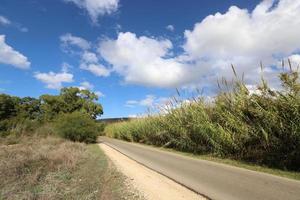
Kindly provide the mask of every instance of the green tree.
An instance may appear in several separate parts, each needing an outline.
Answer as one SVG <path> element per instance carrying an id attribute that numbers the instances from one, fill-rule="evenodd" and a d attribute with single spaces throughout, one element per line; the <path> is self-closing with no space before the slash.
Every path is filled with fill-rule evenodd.
<path id="1" fill-rule="evenodd" d="M 103 109 L 101 105 L 95 102 L 99 99 L 96 94 L 87 90 L 81 90 L 76 87 L 71 87 L 69 88 L 62 88 L 59 95 L 44 95 L 40 97 L 41 101 L 41 108 L 44 115 L 46 119 L 54 119 L 58 114 L 65 113 L 72 113 L 76 111 L 80 111 L 80 112 L 88 114 L 91 118 L 96 119 L 99 115 L 103 114 Z"/>
<path id="2" fill-rule="evenodd" d="M 20 100 L 19 98 L 10 96 L 5 94 L 0 94 L 0 120 L 2 120 L 10 118 L 16 115 L 17 113 L 16 106 Z"/>
<path id="3" fill-rule="evenodd" d="M 41 115 L 40 110 L 40 101 L 41 100 L 30 97 L 27 97 L 20 99 L 17 105 L 16 106 L 17 110 L 17 114 L 19 118 L 30 119 L 30 120 L 39 119 Z"/>

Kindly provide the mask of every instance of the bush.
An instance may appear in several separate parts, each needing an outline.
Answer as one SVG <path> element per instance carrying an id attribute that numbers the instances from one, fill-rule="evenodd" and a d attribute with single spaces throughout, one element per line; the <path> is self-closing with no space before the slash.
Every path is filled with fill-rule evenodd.
<path id="1" fill-rule="evenodd" d="M 97 137 L 100 133 L 101 129 L 95 120 L 91 119 L 89 115 L 79 112 L 76 112 L 68 114 L 63 114 L 57 119 L 56 124 L 57 133 L 64 138 L 74 141 L 89 143 L 93 143 L 97 141 Z"/>

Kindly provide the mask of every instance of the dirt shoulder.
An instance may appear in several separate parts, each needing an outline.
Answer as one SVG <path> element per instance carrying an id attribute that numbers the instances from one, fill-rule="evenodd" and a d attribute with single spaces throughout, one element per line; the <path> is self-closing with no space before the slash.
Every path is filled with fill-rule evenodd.
<path id="1" fill-rule="evenodd" d="M 184 200 L 188 199 L 191 200 L 201 200 L 205 198 L 195 193 L 184 187 L 164 176 L 152 170 L 151 170 L 122 154 L 110 147 L 102 143 L 98 144 L 105 153 L 112 161 L 116 166 L 118 170 L 128 177 L 128 183 L 133 187 L 140 192 L 143 197 L 148 200 L 170 200 L 168 199 L 177 200 Z"/>

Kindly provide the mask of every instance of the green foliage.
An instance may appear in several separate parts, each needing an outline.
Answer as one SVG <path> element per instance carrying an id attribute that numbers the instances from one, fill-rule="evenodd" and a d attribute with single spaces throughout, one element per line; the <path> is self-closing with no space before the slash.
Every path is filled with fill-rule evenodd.
<path id="1" fill-rule="evenodd" d="M 5 119 L 10 118 L 16 115 L 17 109 L 16 111 L 16 106 L 19 100 L 18 98 L 9 96 L 9 95 L 4 94 L 0 94 L 0 120 L 4 120 Z"/>
<path id="2" fill-rule="evenodd" d="M 96 120 L 91 119 L 89 115 L 81 113 L 82 112 L 72 112 L 74 113 L 63 114 L 57 119 L 56 123 L 57 133 L 64 138 L 74 141 L 89 143 L 93 143 L 96 142 L 97 138 L 98 137 L 101 130 L 101 128 L 97 122 L 94 121 Z"/>
<path id="3" fill-rule="evenodd" d="M 265 80 L 257 87 L 256 93 L 250 93 L 243 82 L 237 78 L 230 90 L 226 81 L 224 81 L 227 92 L 222 92 L 216 96 L 213 102 L 208 103 L 201 99 L 194 99 L 188 103 L 176 99 L 170 104 L 179 105 L 157 116 L 151 116 L 127 122 L 113 124 L 106 126 L 105 133 L 109 136 L 126 140 L 173 148 L 178 150 L 201 154 L 212 154 L 218 156 L 226 157 L 253 162 L 283 169 L 300 170 L 300 84 L 299 72 L 291 69 L 289 71 L 285 71 L 279 75 L 282 85 L 282 89 L 278 91 L 271 90 Z"/>
<path id="4" fill-rule="evenodd" d="M 87 116 L 92 119 L 96 119 L 96 117 L 104 113 L 103 112 L 102 106 L 96 102 L 98 99 L 97 95 L 87 90 L 80 90 L 79 88 L 63 88 L 59 95 L 43 95 L 38 99 L 27 97 L 22 98 L 11 96 L 4 94 L 0 94 L 0 136 L 6 136 L 10 134 L 21 135 L 27 134 L 29 133 L 34 134 L 41 125 L 52 121 L 61 115 L 68 113 L 79 112 Z"/>
<path id="5" fill-rule="evenodd" d="M 91 117 L 95 119 L 99 115 L 103 114 L 103 109 L 101 105 L 94 102 L 99 99 L 96 94 L 87 90 L 81 90 L 75 87 L 71 87 L 69 88 L 65 88 L 61 89 L 60 95 L 55 96 L 51 95 L 43 95 L 40 97 L 41 103 L 41 110 L 44 115 L 45 119 L 50 120 L 54 119 L 58 115 L 62 113 L 71 113 L 76 111 L 80 111 L 87 114 Z"/>

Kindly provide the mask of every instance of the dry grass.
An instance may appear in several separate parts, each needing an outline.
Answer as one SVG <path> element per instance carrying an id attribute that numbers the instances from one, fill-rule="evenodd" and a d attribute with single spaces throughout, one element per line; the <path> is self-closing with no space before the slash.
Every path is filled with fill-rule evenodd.
<path id="1" fill-rule="evenodd" d="M 124 189 L 122 176 L 111 167 L 107 159 L 97 145 L 87 145 L 79 143 L 70 142 L 60 138 L 52 137 L 43 138 L 37 137 L 24 137 L 22 138 L 10 138 L 5 140 L 1 137 L 0 148 L 0 199 L 98 199 L 121 199 L 121 196 L 126 196 L 126 192 Z"/>

